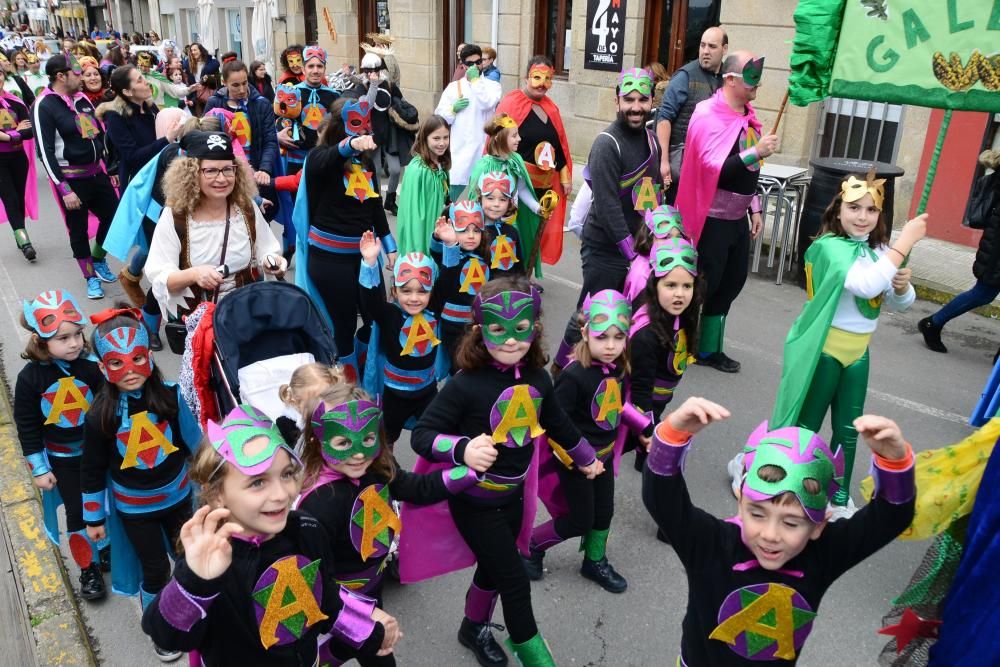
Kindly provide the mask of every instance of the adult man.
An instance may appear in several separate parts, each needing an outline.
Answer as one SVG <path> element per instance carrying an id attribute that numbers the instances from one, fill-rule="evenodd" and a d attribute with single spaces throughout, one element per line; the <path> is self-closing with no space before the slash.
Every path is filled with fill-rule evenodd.
<path id="1" fill-rule="evenodd" d="M 698 247 L 699 265 L 707 284 L 701 322 L 699 363 L 730 373 L 739 372 L 740 364 L 723 353 L 725 321 L 731 305 L 747 282 L 749 241 L 760 233 L 762 223 L 759 198 L 755 195 L 761 161 L 776 151 L 778 142 L 775 135 L 760 136 L 761 126 L 750 103 L 756 96 L 763 72 L 764 57 L 755 59 L 751 52 L 739 51 L 725 59 L 722 70 L 723 86 L 710 98 L 698 104 L 690 120 L 676 204 L 683 214 L 685 230 Z"/>
<path id="2" fill-rule="evenodd" d="M 102 164 L 104 153 L 104 138 L 101 124 L 94 117 L 94 107 L 82 92 L 82 72 L 74 56 L 58 54 L 49 58 L 45 69 L 50 81 L 49 89 L 36 102 L 33 112 L 33 124 L 36 131 L 38 153 L 53 186 L 60 196 L 73 254 L 87 283 L 87 296 L 93 300 L 105 297 L 100 282 L 116 282 L 117 278 L 108 267 L 101 247 L 116 210 L 118 199 Z M 99 220 L 95 250 L 91 251 L 88 239 L 88 212 L 92 212 Z"/>
<path id="3" fill-rule="evenodd" d="M 710 97 L 721 86 L 722 80 L 719 71 L 728 51 L 728 36 L 720 27 L 706 29 L 701 38 L 698 59 L 688 63 L 674 73 L 669 83 L 657 115 L 656 131 L 661 151 L 660 169 L 664 186 L 667 190 L 665 201 L 672 204 L 676 196 L 678 179 L 680 172 L 689 120 L 697 104 Z"/>
<path id="4" fill-rule="evenodd" d="M 330 107 L 341 94 L 324 84 L 327 56 L 326 50 L 316 45 L 304 48 L 304 81 L 296 86 L 300 90 L 302 110 L 297 122 L 300 138 L 297 142 L 292 139 L 292 128 L 286 128 L 277 134 L 279 142 L 286 150 L 288 166 L 287 170 L 290 175 L 298 172 L 301 168 L 308 151 L 316 145 L 318 137 L 317 131 L 324 118 L 328 115 Z"/>
<path id="5" fill-rule="evenodd" d="M 617 119 L 595 138 L 588 159 L 588 168 L 593 200 L 582 235 L 581 248 L 583 283 L 577 306 L 578 311 L 586 296 L 605 289 L 622 290 L 631 260 L 635 258 L 634 235 L 643 223 L 644 211 L 657 207 L 661 188 L 659 147 L 652 132 L 644 126 L 652 106 L 653 81 L 650 73 L 643 69 L 627 69 L 620 73 L 616 90 Z M 566 366 L 573 342 L 580 339 L 580 328 L 575 312 L 571 317 L 553 364 L 555 372 Z"/>
<path id="6" fill-rule="evenodd" d="M 231 125 L 234 138 L 244 149 L 247 159 L 254 171 L 254 178 L 259 187 L 270 187 L 272 178 L 275 174 L 279 156 L 274 114 L 272 104 L 254 88 L 248 84 L 248 68 L 241 60 L 233 60 L 223 64 L 222 73 L 224 86 L 216 91 L 208 100 L 205 111 L 217 108 L 227 109 L 234 113 Z M 261 192 L 264 198 L 275 201 L 267 192 Z"/>
<path id="7" fill-rule="evenodd" d="M 523 158 L 538 199 L 550 188 L 559 196 L 559 203 L 547 221 L 540 242 L 541 260 L 548 264 L 557 264 L 561 255 L 566 201 L 572 188 L 572 161 L 564 127 L 558 107 L 547 95 L 552 83 L 554 68 L 552 61 L 542 54 L 530 59 L 522 87 L 505 95 L 496 110 L 509 114 L 518 125 L 521 138 L 517 151 Z M 523 249 L 523 261 L 530 262 L 534 252 L 539 216 L 518 214 L 518 223 Z M 530 229 L 522 223 L 529 219 L 535 223 Z"/>
<path id="8" fill-rule="evenodd" d="M 468 184 L 472 167 L 482 154 L 485 142 L 484 124 L 494 113 L 502 94 L 501 84 L 480 75 L 479 67 L 482 59 L 482 51 L 478 45 L 466 44 L 460 52 L 460 66 L 465 68 L 465 76 L 450 83 L 443 92 L 435 112 L 446 120 L 451 127 L 451 150 L 452 166 L 450 171 L 451 199 L 456 202 Z"/>

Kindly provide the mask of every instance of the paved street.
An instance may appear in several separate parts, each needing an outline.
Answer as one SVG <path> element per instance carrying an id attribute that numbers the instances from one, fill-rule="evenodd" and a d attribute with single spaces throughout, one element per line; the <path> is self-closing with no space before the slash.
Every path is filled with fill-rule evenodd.
<path id="1" fill-rule="evenodd" d="M 655 540 L 653 523 L 640 503 L 640 476 L 631 469 L 630 457 L 619 478 L 609 557 L 631 585 L 625 595 L 610 595 L 577 574 L 580 557 L 572 543 L 549 552 L 546 579 L 535 584 L 533 600 L 539 625 L 560 665 L 673 665 L 687 593 L 682 571 L 671 549 Z M 965 421 L 978 397 L 1000 338 L 1000 324 L 977 316 L 965 316 L 948 327 L 945 340 L 952 353 L 943 356 L 926 351 L 916 331 L 916 321 L 932 311 L 933 306 L 919 301 L 909 313 L 883 315 L 879 332 L 874 336 L 868 410 L 897 419 L 917 450 L 953 443 L 972 431 Z M 696 504 L 722 517 L 734 509 L 724 465 L 749 433 L 769 414 L 778 380 L 782 342 L 805 296 L 794 285 L 775 286 L 771 279 L 752 277 L 733 311 L 727 330 L 730 355 L 743 363 L 742 373 L 732 376 L 696 366 L 689 370 L 677 393 L 679 402 L 691 394 L 709 397 L 732 409 L 732 419 L 703 433 L 688 459 L 688 481 Z M 897 542 L 849 573 L 829 591 L 800 664 L 873 665 L 885 639 L 875 633 L 892 597 L 899 593 L 928 545 Z M 40 260 L 31 267 L 24 262 L 7 232 L 0 233 L 0 291 L 8 317 L 0 317 L 9 385 L 23 363 L 18 356 L 25 333 L 17 326 L 21 298 L 56 286 L 70 289 L 91 313 L 123 297 L 118 285 L 107 285 L 108 299 L 87 303 L 83 282 L 72 259 L 66 234 L 43 177 L 40 181 L 42 221 L 28 226 Z M 470 570 L 411 587 L 386 586 L 386 610 L 399 617 L 405 636 L 396 653 L 401 665 L 472 665 L 475 661 L 455 640 Z M 80 603 L 100 657 L 106 665 L 160 665 L 138 627 L 139 601 L 111 596 L 99 604 Z M 569 236 L 561 265 L 546 268 L 544 303 L 548 348 L 553 349 L 576 299 L 580 275 L 576 240 Z M 168 378 L 175 377 L 179 359 L 165 351 L 156 358 Z M 406 465 L 413 456 L 403 439 L 396 453 Z M 855 480 L 864 475 L 868 457 L 859 455 Z M 504 621 L 498 609 L 495 622 Z"/>

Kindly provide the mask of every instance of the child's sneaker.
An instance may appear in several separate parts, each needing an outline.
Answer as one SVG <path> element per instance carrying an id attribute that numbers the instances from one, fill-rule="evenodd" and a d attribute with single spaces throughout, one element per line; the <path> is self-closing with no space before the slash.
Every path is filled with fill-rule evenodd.
<path id="1" fill-rule="evenodd" d="M 87 295 L 89 299 L 95 300 L 104 298 L 105 294 L 101 285 L 101 281 L 97 276 L 92 276 L 87 279 Z"/>
<path id="2" fill-rule="evenodd" d="M 113 283 L 118 281 L 117 276 L 111 272 L 106 260 L 94 260 L 92 263 L 94 271 L 100 280 L 107 283 Z"/>
<path id="3" fill-rule="evenodd" d="M 176 661 L 182 656 L 182 652 L 178 650 L 164 649 L 153 643 L 154 652 L 161 662 L 168 663 Z"/>
<path id="4" fill-rule="evenodd" d="M 93 601 L 103 599 L 106 595 L 106 591 L 103 576 L 98 565 L 93 564 L 82 570 L 79 578 L 81 589 L 81 596 L 84 600 Z"/>

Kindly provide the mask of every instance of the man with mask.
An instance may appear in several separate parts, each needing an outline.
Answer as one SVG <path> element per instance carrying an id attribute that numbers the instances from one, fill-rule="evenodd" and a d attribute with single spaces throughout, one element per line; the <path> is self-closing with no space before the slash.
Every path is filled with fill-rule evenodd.
<path id="1" fill-rule="evenodd" d="M 548 220 L 543 222 L 537 215 L 518 215 L 518 228 L 521 234 L 524 266 L 532 260 L 539 224 L 545 224 L 540 241 L 540 259 L 548 264 L 556 264 L 561 257 L 564 219 L 567 199 L 572 189 L 572 160 L 564 127 L 558 107 L 548 96 L 554 74 L 553 62 L 545 55 L 536 55 L 528 63 L 526 75 L 521 88 L 506 94 L 497 107 L 497 113 L 505 112 L 517 123 L 521 140 L 517 151 L 523 158 L 537 198 L 541 198 L 548 189 L 559 195 L 559 202 Z M 523 223 L 528 219 L 535 223 L 531 228 Z"/>
<path id="2" fill-rule="evenodd" d="M 493 115 L 502 94 L 501 84 L 481 76 L 479 68 L 482 58 L 481 48 L 473 43 L 462 47 L 459 66 L 465 69 L 465 76 L 448 84 L 442 95 L 435 112 L 446 120 L 451 128 L 451 148 L 452 166 L 450 172 L 451 200 L 457 201 L 467 186 L 473 165 L 482 156 L 485 143 L 484 125 Z"/>
<path id="3" fill-rule="evenodd" d="M 297 123 L 300 137 L 299 141 L 293 141 L 291 128 L 286 128 L 277 134 L 279 142 L 286 150 L 288 166 L 288 174 L 295 174 L 300 170 L 309 150 L 316 145 L 318 137 L 318 129 L 322 121 L 328 115 L 330 107 L 340 94 L 323 83 L 325 78 L 327 58 L 327 52 L 319 46 L 307 46 L 303 52 L 303 61 L 304 81 L 296 86 L 300 90 L 302 110 Z"/>
<path id="4" fill-rule="evenodd" d="M 739 372 L 740 364 L 723 353 L 725 323 L 730 307 L 743 288 L 748 274 L 750 240 L 760 233 L 762 223 L 760 202 L 756 192 L 761 162 L 777 150 L 778 140 L 774 134 L 761 136 L 761 126 L 750 103 L 756 97 L 763 73 L 764 57 L 756 58 L 749 51 L 738 51 L 725 60 L 722 68 L 723 86 L 710 98 L 698 104 L 690 120 L 676 205 L 683 213 L 685 231 L 697 246 L 700 271 L 707 281 L 699 339 L 699 363 L 730 373 Z"/>
<path id="5" fill-rule="evenodd" d="M 728 36 L 722 28 L 714 27 L 706 30 L 701 37 L 698 59 L 688 63 L 674 73 L 663 96 L 662 102 L 657 114 L 656 132 L 661 152 L 660 170 L 666 192 L 665 199 L 667 203 L 674 203 L 684 150 L 686 134 L 690 118 L 697 104 L 710 97 L 721 85 L 722 79 L 719 73 L 722 62 L 728 51 Z"/>
<path id="6" fill-rule="evenodd" d="M 581 251 L 583 283 L 577 306 L 578 311 L 587 295 L 607 289 L 622 290 L 631 260 L 635 258 L 634 236 L 642 224 L 645 211 L 658 206 L 661 187 L 659 146 L 654 134 L 644 126 L 652 106 L 653 81 L 650 71 L 632 68 L 620 73 L 616 90 L 617 119 L 595 138 L 588 159 L 589 181 L 593 198 L 581 239 Z M 572 345 L 580 339 L 580 328 L 575 311 L 571 316 L 558 351 L 553 361 L 553 370 L 557 372 L 567 364 Z"/>

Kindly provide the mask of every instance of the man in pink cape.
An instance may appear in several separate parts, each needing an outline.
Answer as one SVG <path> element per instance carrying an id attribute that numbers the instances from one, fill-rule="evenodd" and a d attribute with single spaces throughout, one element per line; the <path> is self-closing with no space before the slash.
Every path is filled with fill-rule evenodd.
<path id="1" fill-rule="evenodd" d="M 700 270 L 705 275 L 707 286 L 702 314 L 698 363 L 729 373 L 738 372 L 741 365 L 723 352 L 725 321 L 732 304 L 743 288 L 747 278 L 750 240 L 760 233 L 762 225 L 760 201 L 756 193 L 761 162 L 777 150 L 777 137 L 772 134 L 760 136 L 761 125 L 750 102 L 755 99 L 763 72 L 764 60 L 746 51 L 738 51 L 726 59 L 722 69 L 723 85 L 712 97 L 698 104 L 691 118 L 688 128 L 676 206 L 681 212 L 688 235 L 697 246 Z"/>

